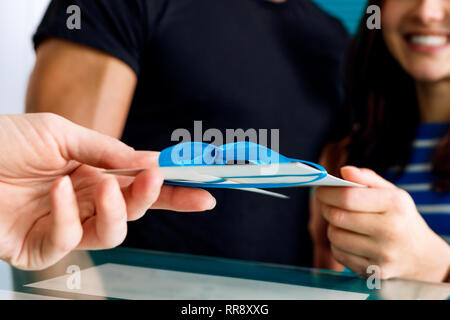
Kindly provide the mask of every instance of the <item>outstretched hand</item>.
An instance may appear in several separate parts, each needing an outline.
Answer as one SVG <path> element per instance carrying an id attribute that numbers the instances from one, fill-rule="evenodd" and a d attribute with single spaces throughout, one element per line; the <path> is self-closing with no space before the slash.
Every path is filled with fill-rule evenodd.
<path id="1" fill-rule="evenodd" d="M 0 240 L 0 258 L 21 269 L 42 269 L 52 265 L 61 259 L 73 249 L 104 249 L 118 246 L 124 239 L 127 232 L 127 221 L 139 219 L 149 208 L 196 212 L 213 209 L 216 200 L 206 191 L 199 189 L 176 187 L 163 185 L 163 178 L 158 168 L 158 152 L 138 152 L 115 139 L 74 124 L 64 118 L 51 114 L 31 114 L 29 115 L 0 116 Z M 101 173 L 99 168 L 110 169 L 139 168 L 151 168 L 142 172 L 136 178 L 111 176 Z"/>

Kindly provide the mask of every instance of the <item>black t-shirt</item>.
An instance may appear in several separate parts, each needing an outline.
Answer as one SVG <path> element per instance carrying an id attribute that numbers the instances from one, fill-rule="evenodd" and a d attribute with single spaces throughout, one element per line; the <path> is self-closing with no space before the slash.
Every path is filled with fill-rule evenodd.
<path id="1" fill-rule="evenodd" d="M 137 149 L 159 150 L 177 143 L 170 140 L 172 132 L 179 127 L 193 131 L 194 120 L 202 120 L 203 132 L 209 128 L 226 129 L 280 129 L 280 153 L 293 158 L 316 161 L 324 144 L 333 132 L 342 99 L 341 80 L 342 63 L 349 38 L 343 26 L 308 0 L 287 0 L 284 4 L 259 0 L 53 0 L 34 38 L 36 46 L 48 37 L 61 38 L 101 50 L 124 61 L 138 74 L 138 83 L 123 135 L 123 141 Z M 176 213 L 152 211 L 139 221 L 129 223 L 129 233 L 124 245 L 133 247 L 299 265 L 311 265 L 311 243 L 307 229 L 308 215 L 308 189 L 293 188 L 281 191 L 291 197 L 285 200 L 234 190 L 211 190 L 218 203 L 213 211 L 205 213 Z M 81 30 L 70 30 L 66 27 L 67 7 L 74 4 L 81 8 Z"/>

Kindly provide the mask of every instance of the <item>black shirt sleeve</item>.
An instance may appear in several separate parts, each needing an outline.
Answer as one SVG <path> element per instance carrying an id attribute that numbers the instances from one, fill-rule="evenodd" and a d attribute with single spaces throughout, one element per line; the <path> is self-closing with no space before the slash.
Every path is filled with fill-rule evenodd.
<path id="1" fill-rule="evenodd" d="M 151 38 L 153 34 L 163 9 L 165 0 L 88 0 L 52 0 L 41 23 L 38 28 L 33 40 L 36 49 L 44 40 L 53 37 L 63 39 L 99 50 L 124 61 L 139 75 L 141 53 Z M 79 6 L 81 14 L 81 29 L 68 29 L 66 20 L 72 15 L 67 12 L 67 8 L 73 5 Z"/>

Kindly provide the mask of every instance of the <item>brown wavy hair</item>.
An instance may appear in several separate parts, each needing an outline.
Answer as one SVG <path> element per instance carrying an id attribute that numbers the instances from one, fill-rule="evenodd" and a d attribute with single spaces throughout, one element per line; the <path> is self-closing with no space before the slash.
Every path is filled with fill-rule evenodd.
<path id="1" fill-rule="evenodd" d="M 345 81 L 347 101 L 346 106 L 351 117 L 352 128 L 349 134 L 334 149 L 329 149 L 327 159 L 337 154 L 338 149 L 346 151 L 346 157 L 341 159 L 327 162 L 334 163 L 339 166 L 346 164 L 369 168 L 382 175 L 388 168 L 397 166 L 404 168 L 408 163 L 417 128 L 420 122 L 420 116 L 414 81 L 405 71 L 389 52 L 383 39 L 381 31 L 377 29 L 369 30 L 366 25 L 369 15 L 365 14 L 362 20 L 358 31 L 350 47 L 345 73 Z M 434 156 L 432 166 L 437 179 L 433 186 L 436 191 L 445 192 L 450 189 L 450 130 L 440 142 Z M 370 0 L 367 5 L 377 5 L 381 7 L 383 0 Z"/>

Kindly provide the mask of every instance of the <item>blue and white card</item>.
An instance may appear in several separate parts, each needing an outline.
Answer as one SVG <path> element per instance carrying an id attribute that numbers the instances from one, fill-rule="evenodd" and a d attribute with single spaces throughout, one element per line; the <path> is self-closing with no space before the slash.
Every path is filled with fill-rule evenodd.
<path id="1" fill-rule="evenodd" d="M 347 187 L 364 187 L 364 186 L 341 179 L 328 174 L 324 168 L 318 164 L 286 157 L 270 149 L 260 145 L 248 142 L 240 142 L 216 146 L 208 144 L 192 142 L 193 143 L 182 143 L 166 149 L 161 152 L 159 159 L 159 166 L 165 180 L 165 184 L 189 187 L 208 188 L 226 188 L 250 191 L 283 198 L 288 198 L 283 195 L 262 189 L 320 186 Z M 146 168 L 141 169 L 108 170 L 104 173 L 134 176 Z"/>

